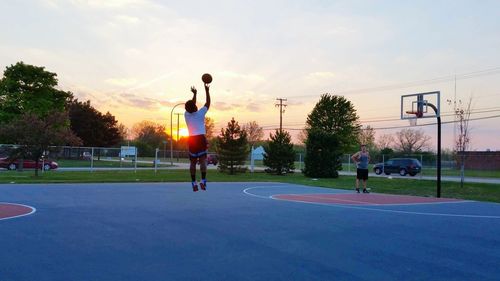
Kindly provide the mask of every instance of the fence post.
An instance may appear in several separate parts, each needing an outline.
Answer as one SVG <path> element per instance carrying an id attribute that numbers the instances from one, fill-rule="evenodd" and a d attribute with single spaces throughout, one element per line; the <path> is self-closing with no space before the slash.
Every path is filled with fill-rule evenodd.
<path id="1" fill-rule="evenodd" d="M 421 154 L 420 156 L 421 160 L 420 158 L 421 162 L 420 160 L 421 164 L 421 168 L 420 179 L 424 178 L 423 177 L 423 172 L 424 168 L 423 161 L 423 155 Z"/>
<path id="2" fill-rule="evenodd" d="M 158 154 L 159 150 L 157 147 L 155 151 L 154 167 L 155 175 L 157 172 L 157 168 Z"/>
<path id="3" fill-rule="evenodd" d="M 348 158 L 348 173 L 350 173 L 351 167 L 351 160 L 350 162 L 351 159 L 350 154 L 347 154 Z"/>
<path id="4" fill-rule="evenodd" d="M 94 147 L 92 147 L 91 150 L 91 167 L 90 171 L 93 172 L 93 167 L 94 153 Z"/>
<path id="5" fill-rule="evenodd" d="M 134 173 L 138 172 L 137 171 L 137 157 L 138 151 L 136 146 L 135 149 L 135 154 L 134 169 Z"/>
<path id="6" fill-rule="evenodd" d="M 385 156 L 386 155 L 382 154 L 382 173 L 385 174 Z"/>
<path id="7" fill-rule="evenodd" d="M 303 154 L 299 153 L 299 169 L 301 172 L 302 168 L 302 155 Z"/>

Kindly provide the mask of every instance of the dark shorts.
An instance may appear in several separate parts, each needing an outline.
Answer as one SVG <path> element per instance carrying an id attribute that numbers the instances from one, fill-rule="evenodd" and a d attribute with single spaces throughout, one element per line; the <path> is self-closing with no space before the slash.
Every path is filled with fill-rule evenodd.
<path id="1" fill-rule="evenodd" d="M 359 169 L 358 167 L 357 172 L 357 179 L 363 180 L 367 180 L 368 178 L 368 169 Z"/>
<path id="2" fill-rule="evenodd" d="M 198 158 L 207 154 L 208 143 L 206 138 L 205 135 L 196 135 L 194 136 L 189 136 L 188 141 L 188 147 L 190 159 L 194 159 Z"/>

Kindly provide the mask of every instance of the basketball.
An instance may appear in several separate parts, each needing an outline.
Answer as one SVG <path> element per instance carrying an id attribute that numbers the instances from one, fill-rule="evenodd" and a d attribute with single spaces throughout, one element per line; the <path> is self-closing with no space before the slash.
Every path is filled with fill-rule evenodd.
<path id="1" fill-rule="evenodd" d="M 206 84 L 208 84 L 212 82 L 212 76 L 210 74 L 206 73 L 202 75 L 202 81 Z"/>

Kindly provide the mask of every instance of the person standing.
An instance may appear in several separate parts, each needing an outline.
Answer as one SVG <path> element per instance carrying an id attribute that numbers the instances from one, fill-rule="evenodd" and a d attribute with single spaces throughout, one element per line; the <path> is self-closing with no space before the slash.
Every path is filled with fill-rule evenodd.
<path id="1" fill-rule="evenodd" d="M 185 120 L 188 127 L 189 134 L 188 141 L 188 146 L 190 161 L 190 172 L 193 192 L 198 191 L 198 186 L 196 180 L 196 165 L 199 161 L 201 176 L 200 187 L 202 190 L 206 190 L 207 183 L 206 179 L 207 169 L 207 155 L 208 143 L 206 138 L 205 117 L 206 113 L 207 113 L 211 103 L 209 89 L 209 84 L 205 82 L 206 102 L 202 108 L 198 110 L 196 103 L 196 99 L 197 91 L 195 87 L 191 87 L 191 91 L 193 94 L 193 98 L 185 103 Z"/>
<path id="2" fill-rule="evenodd" d="M 357 152 L 350 158 L 356 163 L 357 167 L 356 186 L 356 193 L 360 193 L 359 185 L 359 181 L 362 180 L 363 182 L 363 193 L 369 193 L 369 192 L 366 187 L 367 182 L 368 178 L 368 164 L 370 160 L 370 157 L 365 144 L 361 144 L 361 151 Z"/>

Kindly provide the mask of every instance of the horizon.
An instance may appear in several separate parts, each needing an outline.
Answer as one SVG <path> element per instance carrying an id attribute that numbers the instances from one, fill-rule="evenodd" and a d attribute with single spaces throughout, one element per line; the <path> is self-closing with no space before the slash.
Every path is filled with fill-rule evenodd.
<path id="1" fill-rule="evenodd" d="M 400 95 L 440 90 L 442 123 L 452 121 L 453 100 L 465 102 L 472 96 L 471 133 L 471 150 L 500 150 L 500 130 L 497 124 L 500 117 L 500 55 L 497 51 L 500 46 L 499 30 L 500 2 L 485 1 L 478 4 L 472 1 L 425 1 L 416 3 L 349 1 L 257 1 L 250 3 L 223 1 L 212 2 L 132 0 L 94 1 L 33 0 L 20 2 L 0 3 L 0 8 L 5 14 L 0 23 L 8 27 L 0 39 L 0 66 L 2 70 L 19 61 L 39 66 L 58 75 L 59 87 L 83 101 L 90 100 L 93 106 L 103 112 L 108 111 L 129 128 L 143 120 L 164 124 L 169 132 L 171 106 L 191 98 L 189 88 L 194 85 L 198 90 L 198 106 L 205 100 L 201 75 L 208 72 L 214 77 L 211 87 L 212 104 L 207 117 L 215 119 L 216 133 L 234 117 L 241 125 L 254 120 L 265 129 L 265 139 L 279 124 L 279 109 L 275 107 L 276 98 L 287 98 L 286 111 L 283 116 L 283 128 L 291 132 L 297 143 L 297 135 L 320 96 L 325 93 L 342 95 L 354 104 L 363 126 L 369 125 L 376 129 L 376 137 L 388 133 L 392 134 L 409 125 L 408 121 L 400 120 Z M 443 148 L 453 148 L 453 124 L 443 124 Z M 432 137 L 431 150 L 435 150 L 436 126 L 416 127 Z M 417 124 L 435 123 L 432 119 L 420 119 Z M 175 111 L 183 112 L 182 106 Z"/>

